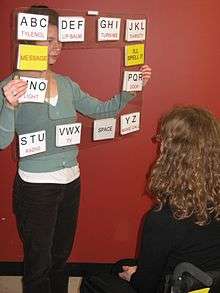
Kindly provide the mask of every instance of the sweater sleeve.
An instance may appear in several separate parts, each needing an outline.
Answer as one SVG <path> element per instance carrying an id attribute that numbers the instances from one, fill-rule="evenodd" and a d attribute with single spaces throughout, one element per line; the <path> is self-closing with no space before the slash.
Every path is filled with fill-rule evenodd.
<path id="1" fill-rule="evenodd" d="M 140 251 L 138 267 L 136 272 L 132 275 L 131 280 L 131 285 L 140 293 L 144 293 L 148 292 L 152 293 L 156 293 L 159 284 L 163 275 L 169 254 L 172 249 L 174 238 L 176 226 L 173 222 L 171 216 L 169 216 L 167 212 L 162 211 L 160 212 L 151 211 L 147 217 L 145 218 L 142 235 L 141 249 Z"/>
<path id="2" fill-rule="evenodd" d="M 74 101 L 76 110 L 83 114 L 92 118 L 102 118 L 115 117 L 117 114 L 119 112 L 126 106 L 128 102 L 134 98 L 135 94 L 133 93 L 123 91 L 119 94 L 114 96 L 110 99 L 106 101 L 101 101 L 96 98 L 91 96 L 80 89 L 79 85 L 72 81 L 71 80 L 72 90 L 73 88 Z"/>
<path id="3" fill-rule="evenodd" d="M 3 149 L 7 147 L 12 141 L 14 137 L 15 129 L 15 125 L 14 120 L 15 122 L 14 113 L 14 109 L 9 108 L 6 104 L 6 100 L 3 91 L 4 84 L 5 86 L 9 80 L 10 81 L 12 77 L 11 76 L 6 79 L 5 80 L 0 82 L 0 149 Z"/>

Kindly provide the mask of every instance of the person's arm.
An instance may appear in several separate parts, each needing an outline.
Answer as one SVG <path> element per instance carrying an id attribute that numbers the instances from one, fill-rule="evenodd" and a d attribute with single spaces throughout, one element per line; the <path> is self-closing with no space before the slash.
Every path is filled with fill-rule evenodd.
<path id="1" fill-rule="evenodd" d="M 104 102 L 97 99 L 82 91 L 78 85 L 71 81 L 74 92 L 73 94 L 74 96 L 74 102 L 76 110 L 81 113 L 91 118 L 97 119 L 98 118 L 102 118 L 115 117 L 119 111 L 120 112 L 127 104 L 127 103 L 135 97 L 134 93 L 125 92 L 121 92 L 121 93 Z"/>
<path id="2" fill-rule="evenodd" d="M 15 129 L 14 116 L 15 106 L 16 108 L 18 102 L 18 98 L 24 93 L 24 88 L 26 91 L 26 86 L 23 80 L 12 80 L 12 75 L 5 79 L 5 80 L 0 82 L 0 149 L 3 149 L 7 147 L 12 141 L 14 137 Z"/>
<path id="3" fill-rule="evenodd" d="M 7 147 L 12 141 L 14 137 L 14 107 L 9 105 L 4 95 L 3 88 L 5 85 L 5 81 L 4 81 L 0 83 L 0 149 L 3 149 Z"/>
<path id="4" fill-rule="evenodd" d="M 156 292 L 167 263 L 168 257 L 175 244 L 176 225 L 175 225 L 173 220 L 166 210 L 162 210 L 161 212 L 157 212 L 151 211 L 147 216 L 145 220 L 143 229 L 142 234 L 142 241 L 137 270 L 132 275 L 130 279 L 131 285 L 141 293 L 149 292 L 154 293 Z"/>
<path id="5" fill-rule="evenodd" d="M 127 92 L 123 91 L 119 94 L 108 100 L 104 102 L 97 99 L 82 91 L 78 85 L 72 81 L 71 82 L 73 91 L 74 99 L 75 106 L 77 111 L 92 118 L 102 118 L 115 117 L 127 104 L 131 100 L 135 97 L 136 93 Z M 149 66 L 145 65 L 141 69 L 143 76 L 143 85 L 145 85 L 150 78 L 151 74 L 151 70 Z"/>

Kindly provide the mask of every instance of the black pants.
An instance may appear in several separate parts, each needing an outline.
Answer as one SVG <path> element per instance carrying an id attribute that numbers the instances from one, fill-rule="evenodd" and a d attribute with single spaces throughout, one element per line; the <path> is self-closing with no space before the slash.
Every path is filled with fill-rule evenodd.
<path id="1" fill-rule="evenodd" d="M 68 293 L 68 276 L 65 270 L 66 262 L 71 252 L 76 228 L 80 194 L 80 178 L 68 184 L 26 183 L 17 175 L 15 179 L 14 187 L 13 202 L 14 212 L 16 216 L 18 230 L 23 243 L 24 255 L 24 265 L 23 292 L 28 293 Z"/>
<path id="2" fill-rule="evenodd" d="M 137 293 L 137 291 L 126 281 L 115 275 L 108 274 L 106 273 L 102 273 L 104 274 L 99 274 L 91 276 L 84 277 L 81 284 L 80 289 L 80 293 Z M 147 292 L 145 293 L 149 293 L 151 292 Z"/>

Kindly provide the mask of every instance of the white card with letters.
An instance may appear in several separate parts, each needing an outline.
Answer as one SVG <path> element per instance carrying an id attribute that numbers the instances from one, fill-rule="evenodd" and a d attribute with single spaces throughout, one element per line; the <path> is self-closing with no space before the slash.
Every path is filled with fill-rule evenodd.
<path id="1" fill-rule="evenodd" d="M 65 16 L 67 17 L 61 16 L 59 18 L 59 41 L 64 42 L 83 42 L 85 37 L 84 38 L 85 32 L 85 19 L 84 17 L 76 16 Z"/>
<path id="2" fill-rule="evenodd" d="M 48 24 L 49 16 L 47 15 L 42 15 L 23 13 L 18 13 L 17 22 L 17 39 L 20 40 L 43 40 L 47 40 L 48 32 Z"/>
<path id="3" fill-rule="evenodd" d="M 108 118 L 106 119 L 102 119 L 96 120 L 94 121 L 93 136 L 93 140 L 95 141 L 99 140 L 112 139 L 115 137 L 116 121 L 116 119 L 114 118 Z"/>
<path id="4" fill-rule="evenodd" d="M 112 41 L 119 40 L 120 38 L 120 29 L 121 19 L 119 18 L 101 17 L 98 20 L 98 41 Z"/>
<path id="5" fill-rule="evenodd" d="M 142 75 L 141 71 L 124 71 L 123 87 L 123 91 L 142 91 L 143 86 L 143 82 Z"/>
<path id="6" fill-rule="evenodd" d="M 47 131 L 43 130 L 41 131 L 30 133 L 19 135 L 19 156 L 22 157 L 33 155 L 38 153 L 45 152 L 46 150 L 46 132 Z"/>
<path id="7" fill-rule="evenodd" d="M 121 115 L 120 120 L 120 131 L 121 135 L 124 135 L 133 132 L 138 131 L 140 128 L 140 112 L 133 112 L 135 113 L 124 114 L 126 115 Z"/>
<path id="8" fill-rule="evenodd" d="M 61 147 L 71 145 L 79 144 L 81 139 L 81 134 L 82 124 L 80 123 L 74 123 L 70 124 L 56 125 L 56 145 L 57 147 Z"/>
<path id="9" fill-rule="evenodd" d="M 127 19 L 126 22 L 126 29 L 125 40 L 128 41 L 144 41 L 146 37 L 146 19 L 140 19 L 136 20 L 132 19 Z"/>
<path id="10" fill-rule="evenodd" d="M 19 103 L 30 102 L 40 103 L 44 103 L 45 97 L 46 94 L 48 81 L 46 79 L 40 78 L 21 77 L 19 78 L 27 82 L 28 86 L 26 91 L 24 95 L 19 98 Z"/>

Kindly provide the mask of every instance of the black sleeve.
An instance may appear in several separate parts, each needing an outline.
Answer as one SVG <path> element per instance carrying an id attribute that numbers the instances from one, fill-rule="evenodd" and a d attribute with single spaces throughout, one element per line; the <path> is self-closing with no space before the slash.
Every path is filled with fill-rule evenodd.
<path id="1" fill-rule="evenodd" d="M 131 285 L 140 293 L 147 293 L 145 292 L 154 293 L 157 291 L 157 287 L 163 275 L 169 254 L 174 246 L 174 242 L 176 238 L 177 227 L 179 226 L 173 218 L 170 211 L 165 208 L 159 212 L 151 211 L 146 217 L 144 223 L 142 234 L 142 239 L 141 248 L 139 256 L 139 262 L 137 270 L 132 276 L 131 281 Z"/>

